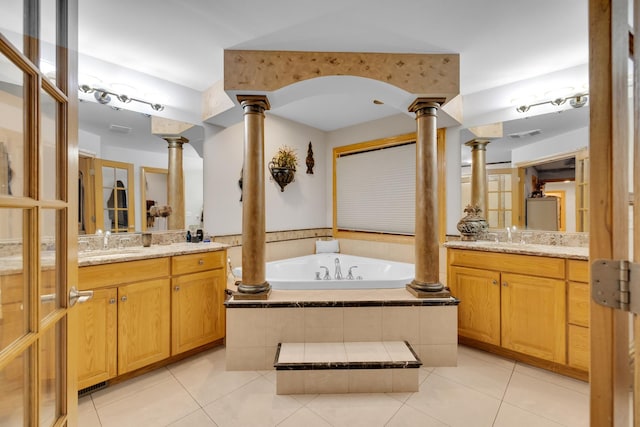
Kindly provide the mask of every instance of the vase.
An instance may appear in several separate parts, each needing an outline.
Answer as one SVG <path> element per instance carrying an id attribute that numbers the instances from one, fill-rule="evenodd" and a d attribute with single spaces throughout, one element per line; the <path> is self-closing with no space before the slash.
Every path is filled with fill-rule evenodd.
<path id="1" fill-rule="evenodd" d="M 468 214 L 460 220 L 457 225 L 457 229 L 461 232 L 461 241 L 473 241 L 477 240 L 479 234 L 486 230 L 488 227 L 488 222 L 480 215 L 481 209 L 477 206 L 466 205 L 468 206 L 463 210 Z"/>
<path id="2" fill-rule="evenodd" d="M 292 182 L 294 179 L 295 168 L 284 167 L 274 166 L 273 162 L 269 162 L 269 168 L 270 172 L 273 178 L 279 185 L 282 193 L 284 190 L 285 186 Z"/>

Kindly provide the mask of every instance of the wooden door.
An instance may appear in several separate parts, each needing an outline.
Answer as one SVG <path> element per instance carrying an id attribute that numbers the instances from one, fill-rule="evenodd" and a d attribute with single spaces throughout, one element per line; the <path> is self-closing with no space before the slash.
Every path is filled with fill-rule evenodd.
<path id="1" fill-rule="evenodd" d="M 77 35 L 77 0 L 39 1 L 8 0 L 2 3 L 2 22 L 16 24 L 14 28 L 0 30 L 0 240 L 4 244 L 0 256 L 0 350 L 0 425 L 48 426 L 77 424 L 77 405 L 75 336 L 76 310 L 70 309 L 69 289 L 77 280 L 76 242 L 77 238 L 77 71 L 76 67 Z M 13 289 L 7 295 L 5 285 Z"/>
<path id="2" fill-rule="evenodd" d="M 566 317 L 565 284 L 564 280 L 545 278 L 515 274 L 503 273 L 501 278 L 502 282 L 501 312 L 502 320 L 502 346 L 506 348 L 540 358 L 564 364 L 566 360 L 565 354 L 566 344 Z"/>
<path id="3" fill-rule="evenodd" d="M 78 358 L 78 389 L 82 389 L 117 376 L 117 288 L 95 289 L 93 298 L 79 307 L 78 345 L 77 352 L 83 356 Z"/>
<path id="4" fill-rule="evenodd" d="M 449 272 L 449 284 L 451 291 L 460 301 L 458 309 L 458 331 L 459 335 L 500 346 L 500 273 L 486 270 L 452 266 Z"/>
<path id="5" fill-rule="evenodd" d="M 170 279 L 156 279 L 118 287 L 118 374 L 120 375 L 169 357 L 170 353 Z"/>
<path id="6" fill-rule="evenodd" d="M 217 269 L 204 272 L 185 275 L 172 279 L 172 355 L 180 353 L 224 337 L 225 333 L 224 298 L 224 289 L 226 285 L 226 278 L 224 269 Z"/>

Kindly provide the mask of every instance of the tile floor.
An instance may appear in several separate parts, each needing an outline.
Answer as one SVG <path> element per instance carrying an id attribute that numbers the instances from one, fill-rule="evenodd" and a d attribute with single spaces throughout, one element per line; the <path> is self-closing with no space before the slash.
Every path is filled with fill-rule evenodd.
<path id="1" fill-rule="evenodd" d="M 79 423 L 80 427 L 169 426 L 193 427 L 206 426 L 302 426 L 306 427 L 325 426 L 440 426 L 504 426 L 509 427 L 588 426 L 589 389 L 588 384 L 463 346 L 459 347 L 458 366 L 450 368 L 420 367 L 420 391 L 415 393 L 305 395 L 276 395 L 275 371 L 225 371 L 225 349 L 221 346 L 177 363 L 81 398 L 79 405 Z"/>

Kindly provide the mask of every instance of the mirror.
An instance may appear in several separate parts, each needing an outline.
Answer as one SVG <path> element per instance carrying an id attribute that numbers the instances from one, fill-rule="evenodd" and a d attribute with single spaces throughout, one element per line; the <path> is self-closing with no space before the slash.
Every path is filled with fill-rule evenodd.
<path id="1" fill-rule="evenodd" d="M 589 108 L 588 106 L 503 122 L 504 137 L 489 142 L 486 152 L 487 172 L 487 218 L 490 228 L 502 228 L 514 225 L 521 229 L 540 230 L 553 230 L 571 232 L 588 230 L 588 201 L 586 193 L 588 188 L 584 167 L 588 164 L 588 144 Z M 464 216 L 462 210 L 470 202 L 471 147 L 461 146 L 461 208 L 460 217 Z M 461 143 L 474 139 L 474 135 L 469 130 L 462 130 Z"/>
<path id="2" fill-rule="evenodd" d="M 127 178 L 127 232 L 139 232 L 148 230 L 159 231 L 166 228 L 166 217 L 156 217 L 153 227 L 147 227 L 147 216 L 146 199 L 155 200 L 161 205 L 166 205 L 166 177 L 163 186 L 157 174 L 168 167 L 168 155 L 167 142 L 158 136 L 151 134 L 151 116 L 122 109 L 114 109 L 109 106 L 87 101 L 79 103 L 79 142 L 80 158 L 81 183 L 85 180 L 83 198 L 88 201 L 82 206 L 90 206 L 97 200 L 106 203 L 94 212 L 89 208 L 80 208 L 80 217 L 79 232 L 93 234 L 97 228 L 104 229 L 104 221 L 110 218 L 108 213 L 115 213 L 115 209 L 108 206 L 109 195 L 104 195 L 112 190 L 102 189 L 99 198 L 90 191 L 93 187 L 90 182 L 98 170 L 88 165 L 83 171 L 83 158 L 96 159 L 103 161 L 125 163 L 132 166 Z M 185 197 L 185 228 L 202 228 L 203 188 L 203 158 L 195 149 L 202 146 L 204 138 L 204 130 L 202 126 L 195 126 L 184 135 L 190 140 L 183 148 L 183 162 Z M 112 232 L 125 232 L 120 225 Z M 125 211 L 119 210 L 121 217 Z M 114 194 L 121 194 L 118 189 Z"/>
<path id="3" fill-rule="evenodd" d="M 145 213 L 142 225 L 142 231 L 164 231 L 168 229 L 168 223 L 167 218 L 162 209 L 167 205 L 167 184 L 168 170 L 166 169 L 142 166 L 141 169 L 141 194 L 140 205 Z"/>

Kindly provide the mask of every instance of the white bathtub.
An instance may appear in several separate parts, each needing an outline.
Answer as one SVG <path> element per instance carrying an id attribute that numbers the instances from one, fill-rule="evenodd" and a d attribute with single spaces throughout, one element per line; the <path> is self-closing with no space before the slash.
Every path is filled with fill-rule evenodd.
<path id="1" fill-rule="evenodd" d="M 274 289 L 288 290 L 354 289 L 403 288 L 413 280 L 415 276 L 414 264 L 382 260 L 335 253 L 322 253 L 270 262 L 266 263 L 266 279 Z M 335 280 L 336 260 L 339 259 L 343 280 Z M 329 268 L 330 280 L 316 279 L 316 273 L 319 272 L 321 278 L 325 276 L 325 271 L 321 266 Z M 349 268 L 353 266 L 358 266 L 352 270 L 354 280 L 346 280 Z M 237 278 L 241 277 L 241 267 L 235 267 L 233 273 Z"/>

